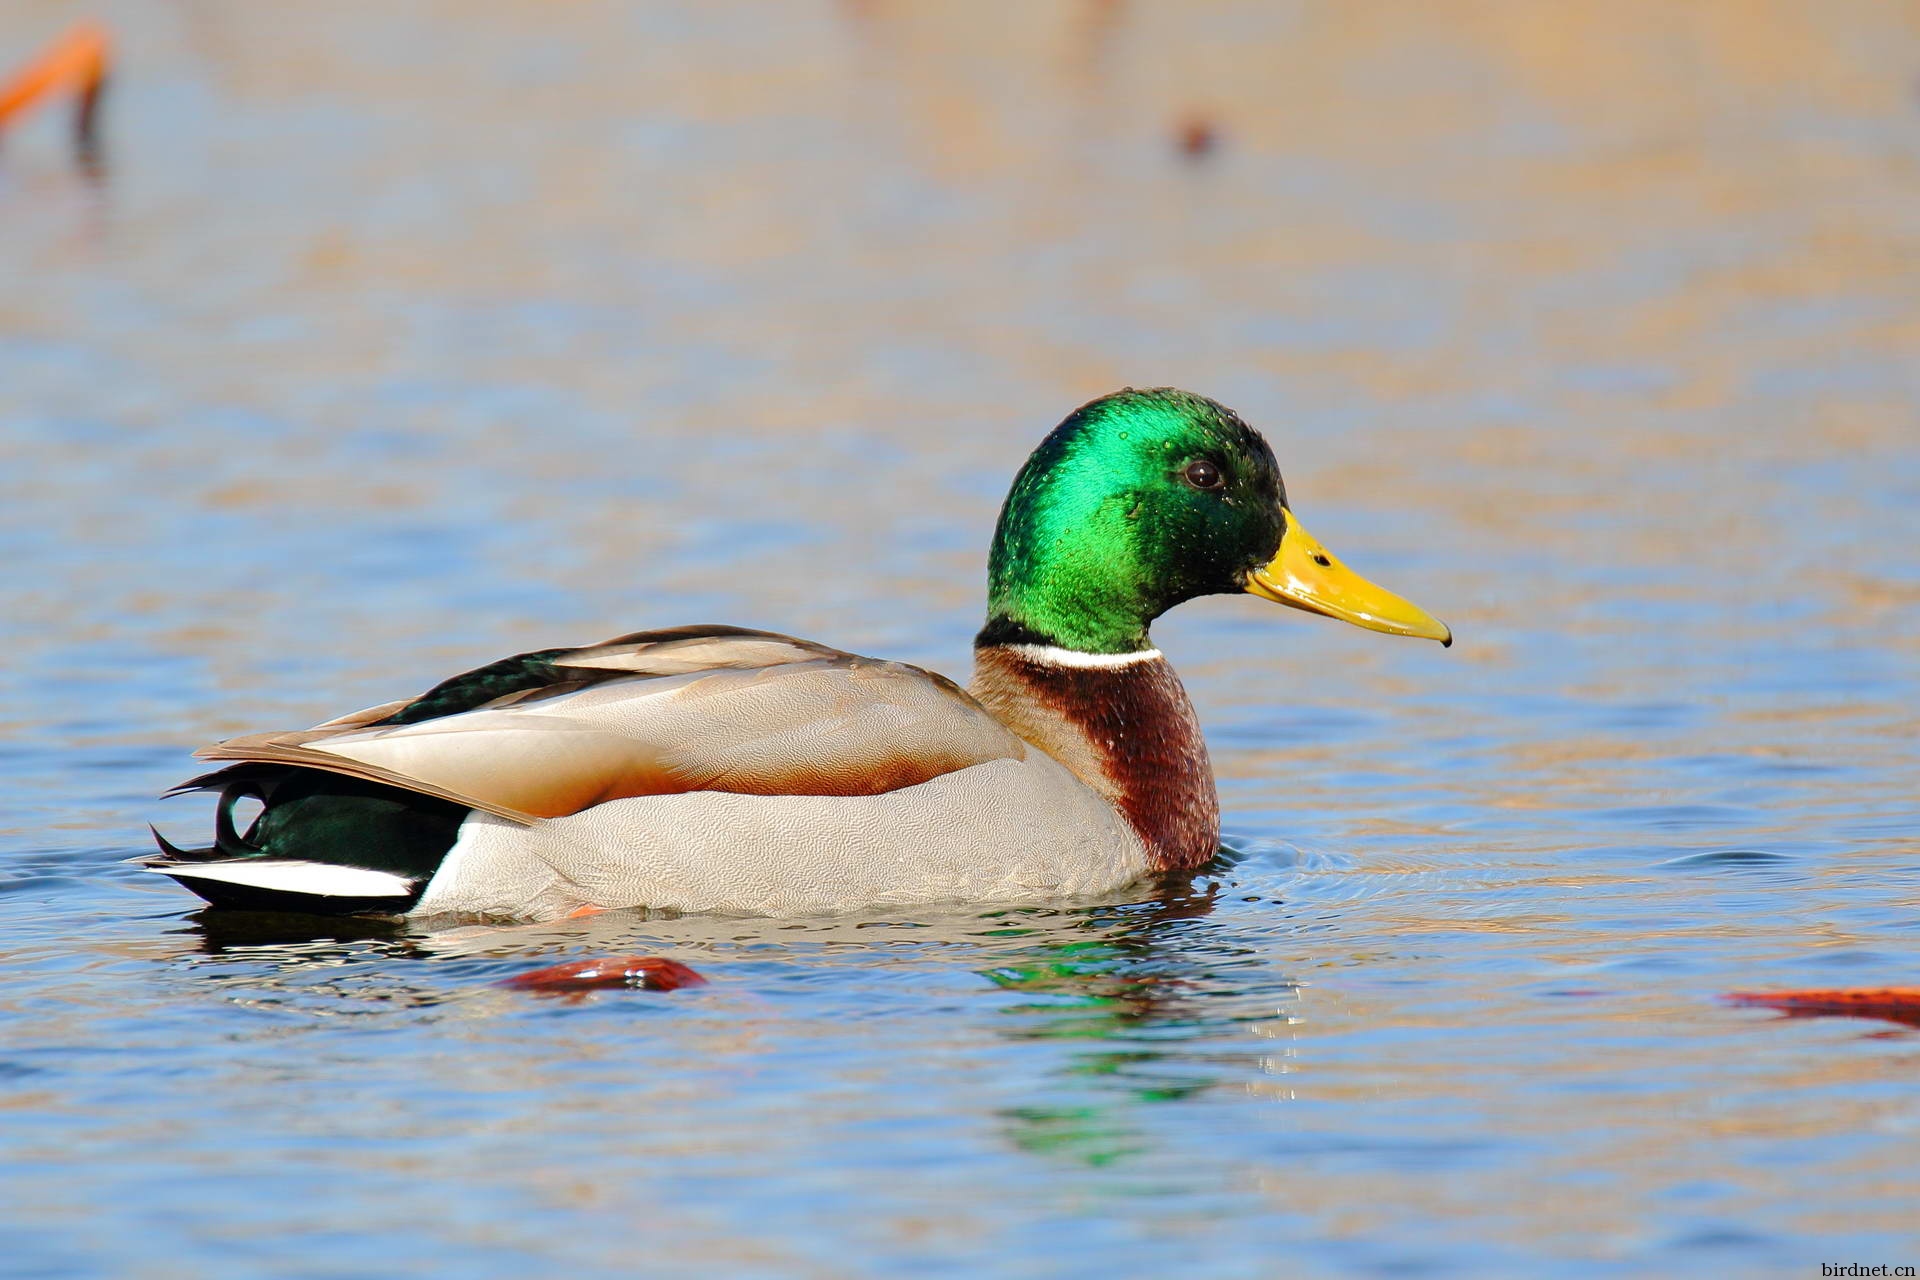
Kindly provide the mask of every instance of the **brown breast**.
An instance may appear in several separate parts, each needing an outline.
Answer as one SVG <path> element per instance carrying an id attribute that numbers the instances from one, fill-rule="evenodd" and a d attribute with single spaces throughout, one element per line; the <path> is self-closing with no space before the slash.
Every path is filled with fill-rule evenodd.
<path id="1" fill-rule="evenodd" d="M 1172 667 L 1158 654 L 1122 663 L 1088 666 L 1049 659 L 1054 651 L 1031 646 L 986 646 L 975 649 L 976 666 L 970 692 L 1009 728 L 1062 763 L 1121 811 L 1147 846 L 1160 870 L 1193 869 L 1213 859 L 1219 848 L 1219 805 L 1206 747 L 1188 697 Z"/>

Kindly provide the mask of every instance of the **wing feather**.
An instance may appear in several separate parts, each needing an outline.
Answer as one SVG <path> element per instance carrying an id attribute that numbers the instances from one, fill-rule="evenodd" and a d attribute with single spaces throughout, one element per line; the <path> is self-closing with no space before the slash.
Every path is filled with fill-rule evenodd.
<path id="1" fill-rule="evenodd" d="M 581 650 L 541 652 L 535 674 L 515 673 L 512 690 L 466 710 L 400 724 L 389 719 L 413 703 L 388 704 L 307 730 L 238 737 L 198 753 L 205 759 L 281 763 L 323 769 L 438 797 L 524 823 L 572 814 L 611 799 L 704 790 L 767 795 L 875 795 L 997 758 L 1025 758 L 1025 744 L 949 680 L 919 668 L 864 658 L 784 636 L 726 628 L 688 629 L 633 635 Z M 458 677 L 436 688 L 435 697 L 459 701 Z M 485 669 L 498 686 L 501 663 Z"/>
<path id="2" fill-rule="evenodd" d="M 485 797 L 456 791 L 422 779 L 412 778 L 385 768 L 299 745 L 271 742 L 276 735 L 263 734 L 233 739 L 196 751 L 195 757 L 202 760 L 278 764 L 316 768 L 437 798 L 484 811 L 524 824 L 538 823 L 543 815 L 526 812 Z"/>

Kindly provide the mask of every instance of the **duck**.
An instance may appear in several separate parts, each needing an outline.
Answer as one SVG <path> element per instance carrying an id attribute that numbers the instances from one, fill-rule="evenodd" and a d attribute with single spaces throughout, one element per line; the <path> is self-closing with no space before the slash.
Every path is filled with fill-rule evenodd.
<path id="1" fill-rule="evenodd" d="M 634 632 L 598 644 L 523 652 L 448 678 L 423 693 L 298 730 L 237 736 L 195 753 L 219 766 L 168 791 L 218 793 L 211 844 L 182 849 L 153 831 L 160 851 L 141 860 L 219 909 L 544 922 L 611 909 L 785 917 L 956 904 L 1044 904 L 1112 894 L 1156 876 L 1200 870 L 1220 854 L 1220 807 L 1207 749 L 1190 697 L 1148 630 L 1165 611 L 1202 595 L 1246 594 L 1377 632 L 1452 643 L 1451 631 L 1430 613 L 1349 570 L 1294 517 L 1272 448 L 1237 414 L 1209 397 L 1165 387 L 1120 390 L 1078 407 L 1040 442 L 1017 474 L 998 517 L 988 561 L 987 610 L 968 687 L 934 672 L 768 631 L 707 624 Z M 235 806 L 259 805 L 243 832 Z"/>

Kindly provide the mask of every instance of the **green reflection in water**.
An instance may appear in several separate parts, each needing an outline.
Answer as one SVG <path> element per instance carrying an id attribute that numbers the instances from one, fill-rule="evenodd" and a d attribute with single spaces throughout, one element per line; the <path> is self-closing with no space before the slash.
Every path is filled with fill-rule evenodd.
<path id="1" fill-rule="evenodd" d="M 981 971 L 999 989 L 1036 997 L 1006 1006 L 1001 1012 L 1015 1022 L 999 1030 L 1012 1041 L 1096 1042 L 1069 1052 L 1047 1075 L 1047 1082 L 1072 1096 L 1000 1109 L 998 1115 L 1008 1141 L 1020 1150 L 1089 1167 L 1104 1167 L 1151 1153 L 1155 1144 L 1143 1125 L 1142 1107 L 1193 1100 L 1231 1077 L 1249 1072 L 1258 1053 L 1252 1046 L 1202 1053 L 1199 1043 L 1238 1023 L 1273 1016 L 1271 1007 L 1254 1014 L 1230 1002 L 1216 1010 L 1204 1010 L 1215 968 L 1224 960 L 1238 968 L 1248 962 L 1208 948 L 1206 936 L 1189 937 L 1186 923 L 1210 914 L 1215 892 L 1176 882 L 1164 887 L 1162 898 L 1124 910 L 1117 927 L 1111 912 L 1090 912 L 1084 928 L 1109 930 L 1100 937 L 1040 943 L 1021 961 Z"/>

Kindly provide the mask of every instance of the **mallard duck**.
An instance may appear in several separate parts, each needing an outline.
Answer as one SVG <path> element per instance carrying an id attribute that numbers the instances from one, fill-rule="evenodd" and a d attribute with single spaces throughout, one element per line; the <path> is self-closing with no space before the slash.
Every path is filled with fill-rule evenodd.
<path id="1" fill-rule="evenodd" d="M 1018 474 L 1000 514 L 990 554 L 988 609 L 968 690 L 936 673 L 769 632 L 708 625 L 633 633 L 596 645 L 525 652 L 450 678 L 424 693 L 297 731 L 236 737 L 197 753 L 226 765 L 172 790 L 219 792 L 213 844 L 195 851 L 169 845 L 144 862 L 219 907 L 548 920 L 621 906 L 749 915 L 795 915 L 926 904 L 1054 901 L 1112 892 L 1153 873 L 1200 868 L 1219 853 L 1219 809 L 1206 747 L 1186 691 L 1147 633 L 1160 613 L 1200 595 L 1243 592 L 1381 632 L 1452 642 L 1446 625 L 1342 566 L 1293 517 L 1268 443 L 1231 410 L 1201 395 L 1165 388 L 1116 392 L 1077 409 L 1044 439 Z M 234 804 L 249 796 L 262 806 L 244 834 L 235 829 Z"/>

